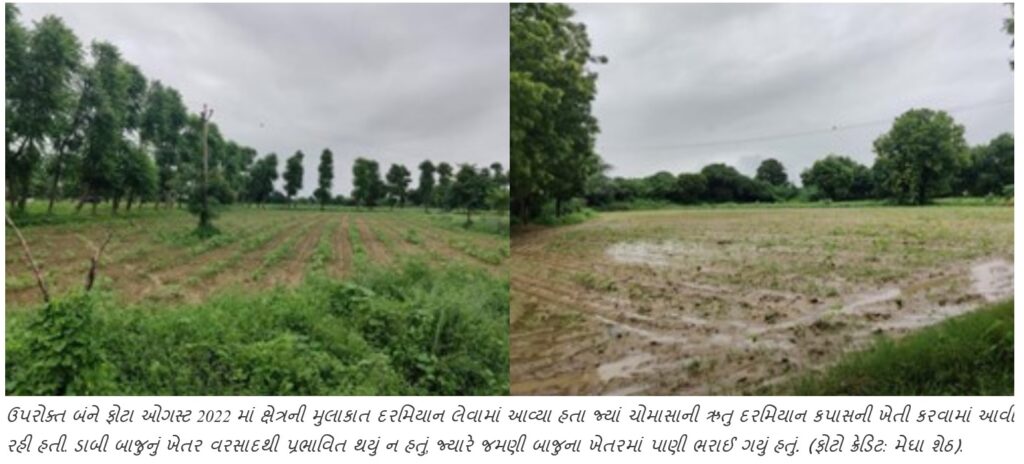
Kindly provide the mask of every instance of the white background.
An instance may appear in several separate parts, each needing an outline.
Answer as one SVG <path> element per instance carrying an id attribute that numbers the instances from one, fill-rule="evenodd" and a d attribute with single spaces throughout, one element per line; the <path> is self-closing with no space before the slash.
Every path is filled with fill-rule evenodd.
<path id="1" fill-rule="evenodd" d="M 399 457 L 418 462 L 542 461 L 567 461 L 620 462 L 624 459 L 641 459 L 647 462 L 748 462 L 753 460 L 768 462 L 866 462 L 940 462 L 1019 461 L 1024 440 L 1020 422 L 992 424 L 978 422 L 980 409 L 1005 409 L 1017 402 L 1017 397 L 948 398 L 838 397 L 682 397 L 612 398 L 552 397 L 469 398 L 333 397 L 280 398 L 262 397 L 161 397 L 40 398 L 4 396 L 2 406 L 0 459 L 4 462 L 59 462 L 72 459 L 78 462 L 180 462 L 184 459 L 230 462 L 277 462 L 299 458 L 311 462 L 394 462 Z M 794 457 L 769 453 L 761 457 L 739 450 L 739 442 L 732 453 L 721 455 L 685 453 L 673 456 L 648 452 L 641 456 L 632 453 L 596 454 L 588 451 L 590 440 L 598 432 L 607 438 L 644 439 L 644 449 L 648 449 L 653 438 L 676 438 L 683 433 L 689 436 L 688 448 L 698 439 L 739 437 L 771 440 L 799 438 L 799 451 Z M 450 422 L 426 424 L 334 424 L 317 427 L 310 425 L 314 409 L 394 409 L 408 403 L 423 409 L 453 409 L 463 404 L 469 409 L 502 409 L 502 423 L 458 424 Z M 215 454 L 207 451 L 194 456 L 176 455 L 166 451 L 167 438 L 173 434 L 204 439 L 204 451 L 212 440 L 268 437 L 279 432 L 282 437 L 279 454 Z M 34 436 L 33 449 L 44 439 L 69 434 L 69 450 L 78 438 L 95 438 L 110 432 L 112 441 L 107 455 L 69 455 L 10 454 L 8 444 L 30 433 Z M 740 424 L 738 411 L 730 428 L 706 423 L 705 416 L 710 409 L 737 410 L 761 407 L 768 402 L 782 408 L 809 409 L 808 424 Z M 911 423 L 819 424 L 811 423 L 816 409 L 862 409 L 868 403 L 875 405 L 875 418 L 881 406 L 912 404 Z M 814 456 L 807 454 L 809 441 L 825 433 L 845 435 L 848 449 L 856 434 L 870 433 L 885 440 L 890 451 L 883 454 L 850 454 Z M 166 409 L 232 409 L 230 424 L 150 424 L 141 422 L 141 409 L 152 409 L 157 402 Z M 691 409 L 694 403 L 701 403 L 701 424 L 636 424 L 628 420 L 628 411 L 642 403 L 651 409 Z M 338 440 L 348 440 L 348 454 L 287 455 L 287 439 L 314 439 L 331 432 Z M 13 407 L 35 408 L 42 402 L 52 409 L 68 409 L 66 424 L 11 424 L 6 418 Z M 915 424 L 919 409 L 962 409 L 973 408 L 972 424 Z M 582 439 L 583 454 L 565 454 L 555 457 L 528 451 L 533 440 L 539 438 Z M 279 408 L 294 408 L 307 403 L 306 424 L 266 425 L 259 422 L 260 414 L 269 403 Z M 157 457 L 135 456 L 112 450 L 117 438 L 156 439 L 163 439 Z M 480 454 L 483 439 L 512 439 L 527 433 L 527 455 Z M 552 424 L 516 424 L 507 421 L 509 409 L 554 409 Z M 430 438 L 430 451 L 423 458 L 384 451 L 384 442 L 401 440 L 402 449 L 408 440 Z M 936 433 L 963 439 L 963 452 L 958 456 L 933 454 L 930 450 Z M 477 442 L 472 453 L 454 454 L 437 452 L 437 439 L 462 439 L 470 433 Z M 113 403 L 136 410 L 135 424 L 107 426 L 105 412 Z M 891 452 L 899 433 L 925 440 L 926 452 L 918 454 Z M 72 410 L 96 403 L 103 411 L 99 424 L 72 422 Z M 379 438 L 382 442 L 375 458 L 351 451 L 357 438 Z M 596 424 L 593 419 L 593 410 L 624 408 L 619 424 Z M 567 425 L 556 423 L 561 410 L 587 409 L 587 423 Z M 237 421 L 238 410 L 257 408 L 254 423 L 248 424 Z M 1015 372 L 1022 372 L 1019 357 L 1015 362 Z M 1021 390 L 1019 378 L 1014 382 L 1017 396 Z M 1015 242 L 1019 241 L 1019 227 L 1015 227 Z"/>

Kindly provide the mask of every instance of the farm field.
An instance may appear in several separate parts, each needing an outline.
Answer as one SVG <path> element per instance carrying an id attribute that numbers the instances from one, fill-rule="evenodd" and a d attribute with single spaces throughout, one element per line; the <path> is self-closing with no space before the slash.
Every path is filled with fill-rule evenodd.
<path id="1" fill-rule="evenodd" d="M 424 213 L 419 209 L 365 211 L 234 207 L 223 212 L 215 221 L 222 233 L 202 242 L 190 234 L 196 221 L 183 210 L 140 211 L 118 218 L 67 215 L 23 217 L 21 230 L 44 274 L 52 300 L 45 306 L 11 228 L 7 228 L 6 297 L 6 392 L 10 395 L 492 395 L 508 393 L 508 216 L 482 214 L 471 229 L 462 228 L 463 214 Z M 91 293 L 81 291 L 93 246 L 103 241 L 110 230 L 113 234 L 100 263 L 97 284 Z"/>
<path id="2" fill-rule="evenodd" d="M 869 347 L 879 334 L 897 338 L 989 304 L 1011 299 L 1013 290 L 1013 208 L 1004 206 L 965 206 L 788 209 L 749 207 L 721 209 L 685 209 L 604 214 L 574 227 L 519 229 L 512 237 L 510 339 L 511 390 L 513 394 L 627 394 L 650 395 L 687 394 L 727 394 L 760 392 L 832 366 L 847 353 Z"/>
<path id="3" fill-rule="evenodd" d="M 97 288 L 113 293 L 118 301 L 125 303 L 199 303 L 215 293 L 226 291 L 252 292 L 277 286 L 293 288 L 314 274 L 343 279 L 370 265 L 388 265 L 413 256 L 431 264 L 460 263 L 503 276 L 508 251 L 508 239 L 500 235 L 461 230 L 457 215 L 427 214 L 415 210 L 405 211 L 303 210 L 261 209 L 239 207 L 226 211 L 216 222 L 222 233 L 211 240 L 202 241 L 190 235 L 195 221 L 184 210 L 145 212 L 116 219 L 90 220 L 88 212 L 82 211 L 83 221 L 25 226 L 22 230 L 50 286 L 58 293 L 81 286 L 94 249 L 110 231 L 113 235 L 101 262 Z M 8 312 L 38 305 L 42 300 L 14 234 L 6 234 L 6 299 Z"/>

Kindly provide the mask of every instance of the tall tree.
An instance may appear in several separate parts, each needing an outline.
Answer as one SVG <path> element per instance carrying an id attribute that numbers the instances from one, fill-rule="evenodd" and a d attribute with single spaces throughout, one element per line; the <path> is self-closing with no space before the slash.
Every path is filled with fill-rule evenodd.
<path id="1" fill-rule="evenodd" d="M 404 208 L 406 198 L 408 194 L 408 188 L 411 182 L 410 172 L 404 165 L 398 164 L 392 164 L 389 169 L 386 175 L 388 193 L 391 197 L 391 204 L 393 209 L 395 203 L 398 202 L 400 208 Z"/>
<path id="2" fill-rule="evenodd" d="M 333 155 L 331 151 L 325 148 L 322 152 L 318 169 L 319 178 L 318 179 L 318 187 L 314 194 L 320 204 L 320 209 L 323 210 L 327 202 L 331 201 L 332 195 L 331 193 L 334 174 L 333 167 Z"/>
<path id="3" fill-rule="evenodd" d="M 372 209 L 382 198 L 384 191 L 384 185 L 381 179 L 379 165 L 376 161 L 359 157 L 354 161 L 353 168 L 353 176 L 354 188 L 351 194 L 357 205 L 361 205 Z"/>
<path id="4" fill-rule="evenodd" d="M 93 42 L 91 49 L 94 63 L 88 75 L 82 100 L 88 114 L 81 160 L 79 178 L 83 190 L 76 209 L 80 209 L 86 201 L 92 202 L 94 213 L 96 204 L 101 198 L 109 196 L 115 188 L 117 167 L 117 157 L 121 150 L 125 125 L 128 84 L 120 53 L 116 47 L 106 42 Z"/>
<path id="5" fill-rule="evenodd" d="M 437 165 L 438 182 L 435 191 L 435 203 L 447 211 L 452 209 L 450 198 L 450 192 L 454 170 L 448 162 L 442 162 Z"/>
<path id="6" fill-rule="evenodd" d="M 430 160 L 425 160 L 418 165 L 420 173 L 417 191 L 417 195 L 425 212 L 429 212 L 429 208 L 433 203 L 433 198 L 435 181 L 434 177 L 435 167 Z"/>
<path id="7" fill-rule="evenodd" d="M 254 164 L 250 174 L 248 191 L 251 200 L 261 207 L 264 205 L 274 191 L 274 183 L 278 177 L 278 159 L 276 154 L 270 153 L 263 158 L 256 161 Z"/>
<path id="8" fill-rule="evenodd" d="M 14 139 L 17 147 L 13 152 L 8 148 L 6 164 L 9 195 L 17 199 L 17 209 L 23 210 L 30 192 L 31 181 L 45 148 L 55 146 L 66 131 L 76 105 L 76 94 L 73 84 L 73 79 L 81 64 L 82 54 L 80 43 L 72 31 L 66 27 L 61 19 L 54 16 L 45 16 L 26 37 L 19 25 L 7 34 L 14 43 L 7 46 L 13 56 L 7 59 L 14 67 L 7 72 L 14 74 L 6 81 L 13 87 L 7 88 L 8 112 L 17 115 L 7 121 L 8 146 Z M 7 7 L 8 23 L 16 20 L 17 10 L 12 7 Z"/>
<path id="9" fill-rule="evenodd" d="M 303 167 L 303 162 L 304 154 L 300 149 L 291 157 L 287 159 L 285 171 L 283 176 L 285 181 L 285 189 L 289 205 L 292 205 L 293 196 L 302 188 L 304 170 Z"/>
<path id="10" fill-rule="evenodd" d="M 157 181 L 156 194 L 158 198 L 157 205 L 164 203 L 169 206 L 174 200 L 174 194 L 178 176 L 182 174 L 178 168 L 181 160 L 180 149 L 182 142 L 182 133 L 188 119 L 187 110 L 178 91 L 155 80 L 150 86 L 140 121 L 140 137 L 143 147 L 154 146 L 154 156 L 157 172 Z"/>
<path id="11" fill-rule="evenodd" d="M 461 164 L 451 188 L 451 197 L 454 204 L 465 209 L 467 214 L 466 225 L 472 224 L 472 210 L 485 208 L 490 183 L 489 172 L 485 169 L 478 171 L 476 167 L 470 164 Z"/>
<path id="12" fill-rule="evenodd" d="M 591 104 L 596 94 L 596 74 L 588 68 L 589 64 L 606 62 L 606 58 L 591 55 L 590 44 L 584 25 L 571 21 L 574 11 L 565 4 L 511 4 L 510 65 L 511 136 L 510 140 L 512 204 L 523 223 L 538 214 L 543 203 L 554 200 L 556 215 L 561 214 L 561 206 L 566 200 L 582 194 L 587 178 L 600 170 L 602 164 L 594 149 L 594 142 L 598 129 L 597 121 L 591 114 Z"/>
<path id="13" fill-rule="evenodd" d="M 782 163 L 773 158 L 769 158 L 762 161 L 757 169 L 755 179 L 766 183 L 773 186 L 785 186 L 789 184 L 788 176 Z"/>
<path id="14" fill-rule="evenodd" d="M 921 205 L 929 202 L 934 196 L 948 192 L 951 180 L 959 159 L 966 156 L 967 148 L 963 126 L 958 124 L 945 112 L 926 109 L 913 109 L 898 117 L 889 132 L 875 140 L 874 147 L 876 154 L 876 171 L 880 177 L 880 189 L 889 197 L 899 202 Z"/>

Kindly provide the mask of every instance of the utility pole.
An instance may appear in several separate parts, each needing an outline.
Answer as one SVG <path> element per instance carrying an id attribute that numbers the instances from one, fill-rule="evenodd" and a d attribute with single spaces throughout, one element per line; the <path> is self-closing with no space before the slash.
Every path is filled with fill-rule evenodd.
<path id="1" fill-rule="evenodd" d="M 207 140 L 208 132 L 208 125 L 209 121 L 212 117 L 213 109 L 204 104 L 201 114 L 201 118 L 203 123 L 203 169 L 202 192 L 200 218 L 199 229 L 201 234 L 209 231 L 210 227 L 210 217 L 208 201 L 208 144 Z"/>

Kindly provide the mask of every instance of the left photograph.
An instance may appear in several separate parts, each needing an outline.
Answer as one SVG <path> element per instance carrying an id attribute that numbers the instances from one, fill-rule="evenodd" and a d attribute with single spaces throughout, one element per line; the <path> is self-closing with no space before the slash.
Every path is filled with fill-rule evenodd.
<path id="1" fill-rule="evenodd" d="M 508 317 L 509 313 L 509 9 L 507 5 L 9 4 L 5 4 L 6 191 L 5 334 L 7 395 L 507 395 L 509 391 Z"/>

